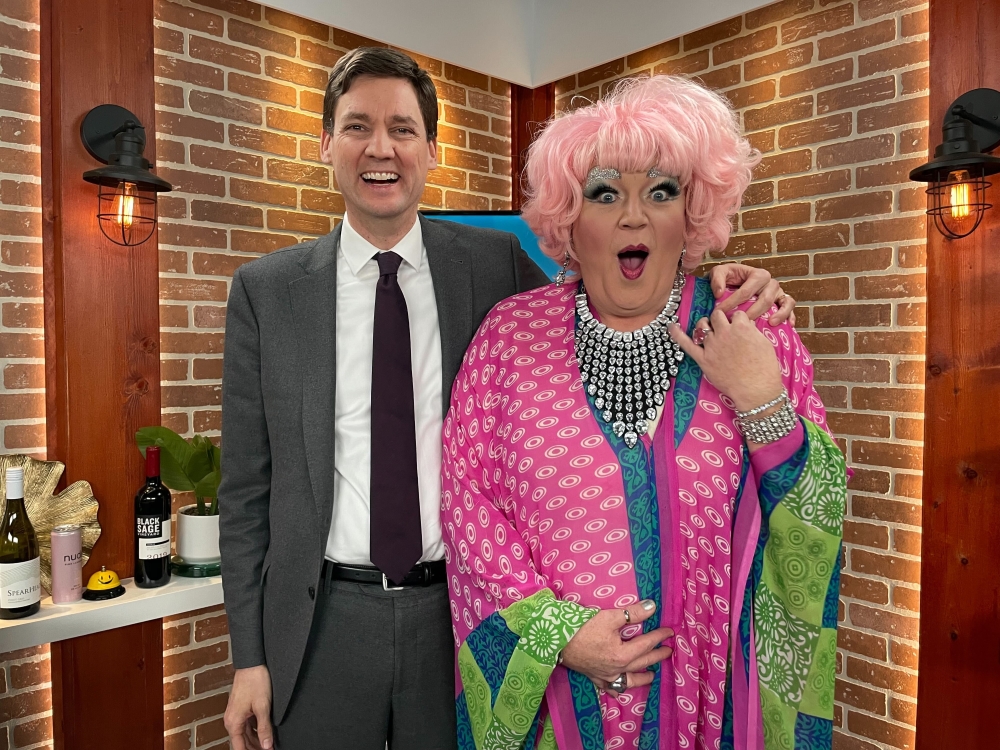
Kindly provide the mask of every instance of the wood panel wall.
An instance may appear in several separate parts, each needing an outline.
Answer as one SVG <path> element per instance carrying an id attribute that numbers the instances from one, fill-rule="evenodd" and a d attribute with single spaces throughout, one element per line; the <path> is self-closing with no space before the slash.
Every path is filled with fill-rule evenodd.
<path id="1" fill-rule="evenodd" d="M 995 747 L 996 715 L 1000 697 L 1000 381 L 1000 191 L 995 183 L 988 196 L 993 206 L 975 233 L 961 240 L 947 241 L 928 223 L 927 358 L 919 683 L 916 745 L 919 750 Z M 966 91 L 980 87 L 1000 88 L 1000 3 L 990 0 L 957 3 L 946 0 L 930 1 L 930 97 L 931 151 L 941 140 L 940 124 L 951 102 Z"/>
<path id="2" fill-rule="evenodd" d="M 100 165 L 88 155 L 80 139 L 80 122 L 92 107 L 106 103 L 122 105 L 138 116 L 147 130 L 146 157 L 154 160 L 153 0 L 41 0 L 41 78 L 42 185 L 47 434 L 48 457 L 66 463 L 65 482 L 87 479 L 100 503 L 101 537 L 85 571 L 85 577 L 104 564 L 124 578 L 133 575 L 133 496 L 143 479 L 142 460 L 134 445 L 134 432 L 143 425 L 160 424 L 157 236 L 134 248 L 119 247 L 104 237 L 98 227 L 96 187 L 82 181 L 82 172 Z M 158 620 L 52 644 L 54 736 L 57 748 L 148 749 L 163 747 L 162 672 L 162 623 Z"/>

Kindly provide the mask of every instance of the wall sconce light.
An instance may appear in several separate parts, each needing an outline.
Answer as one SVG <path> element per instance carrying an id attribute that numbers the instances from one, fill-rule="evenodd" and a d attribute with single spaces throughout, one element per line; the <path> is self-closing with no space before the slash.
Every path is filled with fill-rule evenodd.
<path id="1" fill-rule="evenodd" d="M 83 180 L 98 185 L 98 219 L 102 233 L 114 243 L 124 246 L 135 246 L 143 243 L 151 236 L 157 220 L 156 193 L 172 190 L 172 185 L 149 171 L 150 162 L 142 156 L 146 141 L 144 128 L 138 118 L 126 109 L 115 105 L 101 105 L 92 109 L 85 117 L 81 126 L 81 138 L 88 152 L 96 159 L 108 165 L 83 173 Z"/>
<path id="2" fill-rule="evenodd" d="M 936 148 L 933 160 L 909 172 L 911 180 L 930 183 L 926 192 L 931 197 L 927 214 L 933 217 L 936 226 L 941 234 L 950 239 L 958 239 L 969 235 L 978 227 L 986 210 L 993 206 L 986 202 L 986 190 L 991 184 L 985 177 L 1000 172 L 1000 158 L 985 154 L 1000 145 L 1000 92 L 985 87 L 967 92 L 953 102 L 945 116 L 942 128 L 943 142 Z"/>

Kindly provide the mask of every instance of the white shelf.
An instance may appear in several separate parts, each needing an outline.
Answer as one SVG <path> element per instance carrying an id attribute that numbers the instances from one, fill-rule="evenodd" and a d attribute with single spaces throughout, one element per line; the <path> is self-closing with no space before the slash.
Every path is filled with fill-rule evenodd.
<path id="1" fill-rule="evenodd" d="M 50 596 L 42 599 L 40 611 L 33 616 L 16 620 L 0 620 L 0 653 L 26 648 L 170 616 L 224 603 L 221 577 L 199 578 L 185 578 L 173 575 L 169 583 L 159 588 L 145 589 L 136 587 L 131 579 L 124 579 L 125 594 L 114 599 L 96 602 L 83 600 L 69 604 L 53 604 Z"/>

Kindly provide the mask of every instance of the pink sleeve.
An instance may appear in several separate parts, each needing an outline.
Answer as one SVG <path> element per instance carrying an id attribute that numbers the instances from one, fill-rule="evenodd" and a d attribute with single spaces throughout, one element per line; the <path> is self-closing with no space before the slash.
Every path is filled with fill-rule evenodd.
<path id="1" fill-rule="evenodd" d="M 534 569 L 530 551 L 517 529 L 517 503 L 507 485 L 503 464 L 507 453 L 505 440 L 497 435 L 503 425 L 498 369 L 499 357 L 489 333 L 491 321 L 495 324 L 495 311 L 483 324 L 469 348 L 453 388 L 451 404 L 443 429 L 442 496 L 442 523 L 452 602 L 452 612 L 460 642 L 487 616 L 547 587 L 549 582 Z"/>

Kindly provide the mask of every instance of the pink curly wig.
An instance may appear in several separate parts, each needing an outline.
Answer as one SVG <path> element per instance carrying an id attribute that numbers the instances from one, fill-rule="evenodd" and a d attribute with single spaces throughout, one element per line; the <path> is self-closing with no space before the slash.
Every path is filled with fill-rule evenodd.
<path id="1" fill-rule="evenodd" d="M 570 247 L 571 229 L 582 208 L 582 185 L 593 166 L 615 168 L 624 173 L 645 172 L 655 166 L 661 173 L 677 176 L 684 191 L 686 216 L 685 243 L 687 250 L 684 266 L 690 270 L 699 264 L 707 251 L 726 247 L 731 231 L 730 218 L 737 212 L 760 155 L 741 134 L 736 116 L 726 98 L 693 81 L 671 75 L 621 81 L 607 98 L 550 121 L 529 150 L 526 168 L 528 197 L 522 216 L 538 237 L 544 253 L 561 262 Z"/>

